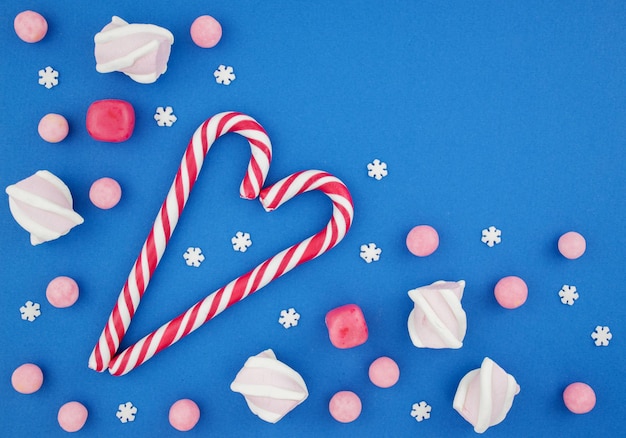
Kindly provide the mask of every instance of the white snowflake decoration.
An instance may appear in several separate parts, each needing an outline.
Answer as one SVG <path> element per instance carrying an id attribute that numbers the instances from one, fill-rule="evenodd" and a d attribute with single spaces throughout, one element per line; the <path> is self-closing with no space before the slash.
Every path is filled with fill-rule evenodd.
<path id="1" fill-rule="evenodd" d="M 609 342 L 612 338 L 612 334 L 608 326 L 597 326 L 591 336 L 594 340 L 596 346 L 608 346 Z"/>
<path id="2" fill-rule="evenodd" d="M 170 127 L 176 122 L 177 118 L 173 113 L 173 108 L 170 106 L 164 107 L 158 107 L 154 116 L 158 126 L 163 126 Z"/>
<path id="3" fill-rule="evenodd" d="M 235 236 L 231 238 L 231 242 L 235 251 L 244 252 L 253 244 L 250 238 L 250 233 L 238 231 Z"/>
<path id="4" fill-rule="evenodd" d="M 199 267 L 200 265 L 205 259 L 201 249 L 197 247 L 189 247 L 183 255 L 184 258 L 188 266 Z"/>
<path id="5" fill-rule="evenodd" d="M 380 180 L 388 174 L 387 168 L 387 164 L 384 162 L 382 162 L 378 159 L 374 159 L 373 162 L 367 165 L 368 171 L 368 176 L 377 179 L 375 180 Z"/>
<path id="6" fill-rule="evenodd" d="M 135 416 L 137 412 L 137 408 L 131 402 L 127 402 L 123 404 L 120 404 L 117 411 L 116 416 L 122 423 L 132 422 L 135 420 Z"/>
<path id="7" fill-rule="evenodd" d="M 287 329 L 293 327 L 297 325 L 300 318 L 300 314 L 296 312 L 295 308 L 290 308 L 287 310 L 281 310 L 280 315 L 278 322 L 282 325 Z"/>
<path id="8" fill-rule="evenodd" d="M 487 246 L 492 247 L 497 244 L 501 243 L 501 231 L 494 226 L 490 226 L 489 228 L 482 230 L 482 236 L 481 241 L 487 245 Z"/>
<path id="9" fill-rule="evenodd" d="M 558 294 L 560 297 L 562 303 L 572 306 L 579 297 L 579 295 L 575 286 L 564 285 L 561 289 Z"/>
<path id="10" fill-rule="evenodd" d="M 38 73 L 39 75 L 39 79 L 38 83 L 44 86 L 48 89 L 50 89 L 54 86 L 58 85 L 58 81 L 59 73 L 50 66 L 48 66 L 44 69 L 40 69 Z"/>
<path id="11" fill-rule="evenodd" d="M 415 418 L 419 422 L 430 418 L 431 406 L 424 401 L 419 402 L 421 403 L 416 403 L 412 405 L 411 416 Z"/>
<path id="12" fill-rule="evenodd" d="M 40 304 L 31 302 L 30 300 L 25 303 L 25 305 L 20 307 L 20 311 L 22 320 L 26 320 L 32 322 L 41 315 Z"/>
<path id="13" fill-rule="evenodd" d="M 366 244 L 361 245 L 360 250 L 360 256 L 365 262 L 370 263 L 374 261 L 378 261 L 379 260 L 382 249 L 378 248 L 375 243 L 370 243 L 366 245 Z"/>
<path id="14" fill-rule="evenodd" d="M 230 66 L 220 65 L 217 70 L 214 71 L 214 75 L 217 83 L 225 85 L 229 85 L 236 77 L 233 71 L 233 67 Z"/>

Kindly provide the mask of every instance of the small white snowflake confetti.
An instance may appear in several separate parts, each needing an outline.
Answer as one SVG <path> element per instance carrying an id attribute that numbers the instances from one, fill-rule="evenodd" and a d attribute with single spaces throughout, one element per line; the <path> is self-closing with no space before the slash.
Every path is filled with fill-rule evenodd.
<path id="1" fill-rule="evenodd" d="M 560 297 L 562 303 L 572 306 L 579 297 L 579 295 L 575 286 L 564 285 L 561 289 L 558 294 Z"/>
<path id="2" fill-rule="evenodd" d="M 419 422 L 430 418 L 431 406 L 426 403 L 425 401 L 421 401 L 421 402 L 413 404 L 412 407 L 411 416 L 415 418 Z"/>
<path id="3" fill-rule="evenodd" d="M 135 416 L 137 412 L 137 408 L 131 402 L 127 402 L 123 404 L 120 404 L 117 411 L 116 416 L 122 423 L 132 422 L 135 420 Z"/>
<path id="4" fill-rule="evenodd" d="M 594 340 L 596 346 L 608 346 L 609 342 L 612 338 L 612 334 L 608 326 L 597 326 L 591 336 Z"/>
<path id="5" fill-rule="evenodd" d="M 163 126 L 170 127 L 176 122 L 177 118 L 173 113 L 173 108 L 170 106 L 164 107 L 158 107 L 154 116 L 158 126 Z"/>
<path id="6" fill-rule="evenodd" d="M 50 89 L 54 86 L 58 85 L 58 81 L 59 73 L 50 66 L 48 66 L 44 69 L 40 69 L 38 73 L 39 75 L 39 79 L 38 83 L 44 86 L 48 89 Z"/>
<path id="7" fill-rule="evenodd" d="M 230 66 L 220 65 L 217 70 L 214 71 L 214 77 L 216 78 L 216 82 L 225 85 L 229 85 L 236 77 L 233 71 L 233 67 Z"/>
<path id="8" fill-rule="evenodd" d="M 253 244 L 250 238 L 250 233 L 238 231 L 235 236 L 231 238 L 231 242 L 235 251 L 244 252 Z"/>
<path id="9" fill-rule="evenodd" d="M 203 254 L 201 249 L 197 247 L 189 247 L 183 255 L 184 258 L 188 266 L 199 267 L 202 262 L 203 262 L 205 258 Z"/>
<path id="10" fill-rule="evenodd" d="M 300 314 L 296 312 L 295 308 L 290 308 L 287 310 L 281 310 L 280 315 L 278 322 L 286 328 L 286 329 L 297 325 L 300 318 Z"/>
<path id="11" fill-rule="evenodd" d="M 496 244 L 499 244 L 501 241 L 501 231 L 494 226 L 490 226 L 489 228 L 482 230 L 482 234 L 481 241 L 486 244 L 490 247 L 492 247 Z"/>
<path id="12" fill-rule="evenodd" d="M 388 175 L 387 166 L 386 162 L 382 162 L 378 159 L 374 159 L 373 162 L 367 165 L 368 171 L 368 176 L 377 179 L 375 180 L 380 180 L 384 177 Z"/>
<path id="13" fill-rule="evenodd" d="M 32 322 L 41 315 L 40 304 L 31 302 L 30 300 L 25 303 L 25 305 L 20 307 L 20 311 L 22 320 L 26 320 Z"/>
<path id="14" fill-rule="evenodd" d="M 361 245 L 360 250 L 360 256 L 365 262 L 370 263 L 374 261 L 378 261 L 379 260 L 382 249 L 378 248 L 375 243 L 370 243 L 366 245 L 366 244 Z"/>

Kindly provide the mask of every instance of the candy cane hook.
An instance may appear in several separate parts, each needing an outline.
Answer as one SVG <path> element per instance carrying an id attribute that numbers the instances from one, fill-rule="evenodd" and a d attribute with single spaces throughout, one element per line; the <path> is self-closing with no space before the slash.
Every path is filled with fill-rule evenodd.
<path id="1" fill-rule="evenodd" d="M 247 170 L 240 187 L 240 196 L 246 199 L 253 199 L 258 196 L 267 176 L 272 155 L 271 143 L 265 131 L 259 123 L 251 117 L 235 112 L 225 112 L 216 115 L 204 122 L 195 132 L 187 147 L 178 171 L 150 232 L 121 292 L 105 327 L 89 359 L 89 367 L 97 371 L 104 371 L 117 351 L 121 341 L 127 330 L 154 271 L 159 263 L 198 176 L 208 151 L 217 138 L 231 132 L 239 134 L 247 139 L 251 148 L 251 157 Z"/>
<path id="2" fill-rule="evenodd" d="M 123 375 L 145 362 L 157 353 L 173 344 L 195 330 L 233 304 L 240 301 L 297 266 L 319 256 L 332 248 L 342 240 L 351 225 L 353 217 L 353 203 L 349 191 L 341 181 L 329 173 L 315 170 L 308 170 L 291 175 L 261 191 L 260 200 L 267 211 L 272 211 L 290 199 L 302 193 L 318 189 L 332 200 L 333 207 L 331 219 L 323 230 L 297 244 L 293 245 L 263 262 L 254 269 L 229 283 L 195 304 L 185 312 L 148 335 L 113 358 L 109 366 L 110 373 L 114 375 Z"/>

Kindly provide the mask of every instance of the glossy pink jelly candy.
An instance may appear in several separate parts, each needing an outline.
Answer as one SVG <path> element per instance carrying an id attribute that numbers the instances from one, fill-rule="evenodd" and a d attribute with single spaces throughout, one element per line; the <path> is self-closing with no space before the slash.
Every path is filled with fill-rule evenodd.
<path id="1" fill-rule="evenodd" d="M 364 316 L 360 307 L 354 304 L 348 304 L 329 311 L 326 316 L 325 320 L 328 330 L 331 343 L 336 347 L 342 349 L 351 348 L 362 344 L 366 342 L 368 338 L 368 328 Z"/>
<path id="2" fill-rule="evenodd" d="M 94 101 L 87 110 L 86 126 L 90 136 L 96 140 L 106 142 L 122 142 L 128 140 L 131 136 L 133 132 L 135 124 L 135 114 L 133 106 L 128 102 L 122 100 L 112 99 Z"/>

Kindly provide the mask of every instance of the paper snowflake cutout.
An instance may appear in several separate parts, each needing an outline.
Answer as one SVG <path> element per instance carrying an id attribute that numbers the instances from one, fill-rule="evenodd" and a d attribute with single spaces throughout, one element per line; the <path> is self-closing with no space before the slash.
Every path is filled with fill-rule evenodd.
<path id="1" fill-rule="evenodd" d="M 244 252 L 253 244 L 250 238 L 250 234 L 246 232 L 246 233 L 238 231 L 235 236 L 231 238 L 231 242 L 235 251 Z"/>
<path id="2" fill-rule="evenodd" d="M 189 247 L 183 255 L 184 258 L 188 266 L 199 267 L 201 263 L 205 260 L 205 256 L 202 254 L 202 250 L 197 247 Z"/>
<path id="3" fill-rule="evenodd" d="M 560 297 L 562 303 L 572 306 L 579 297 L 579 295 L 575 286 L 564 285 L 561 289 L 558 294 Z"/>
<path id="4" fill-rule="evenodd" d="M 296 312 L 295 308 L 290 308 L 287 310 L 281 310 L 280 315 L 278 322 L 282 325 L 287 329 L 293 327 L 297 325 L 300 318 L 300 314 Z"/>
<path id="5" fill-rule="evenodd" d="M 217 70 L 214 71 L 214 75 L 217 83 L 225 85 L 229 85 L 232 81 L 236 79 L 236 77 L 233 71 L 233 67 L 230 66 L 220 65 Z"/>
<path id="6" fill-rule="evenodd" d="M 501 231 L 494 226 L 490 226 L 489 228 L 482 230 L 482 236 L 481 241 L 487 245 L 487 246 L 492 247 L 497 244 L 501 243 Z"/>
<path id="7" fill-rule="evenodd" d="M 360 250 L 360 256 L 365 262 L 370 263 L 374 261 L 378 261 L 379 260 L 382 249 L 378 248 L 375 243 L 370 243 L 366 245 L 366 244 L 361 245 Z"/>
<path id="8" fill-rule="evenodd" d="M 135 420 L 135 416 L 137 412 L 137 408 L 131 402 L 127 402 L 123 404 L 120 404 L 117 411 L 116 416 L 122 423 L 132 422 Z"/>
<path id="9" fill-rule="evenodd" d="M 30 300 L 25 303 L 25 305 L 20 307 L 20 311 L 22 320 L 26 320 L 32 322 L 41 315 L 40 304 L 31 302 Z"/>
<path id="10" fill-rule="evenodd" d="M 411 416 L 415 418 L 419 422 L 430 418 L 431 406 L 426 403 L 425 401 L 421 401 L 412 405 Z"/>
<path id="11" fill-rule="evenodd" d="M 609 342 L 612 338 L 612 334 L 608 326 L 597 326 L 591 336 L 594 340 L 596 346 L 608 346 Z"/>
<path id="12" fill-rule="evenodd" d="M 158 126 L 163 126 L 170 127 L 176 122 L 177 118 L 173 113 L 173 108 L 170 106 L 164 107 L 158 107 L 154 116 Z"/>
<path id="13" fill-rule="evenodd" d="M 39 79 L 38 83 L 44 86 L 48 89 L 50 89 L 54 86 L 58 85 L 58 81 L 59 73 L 50 66 L 48 66 L 44 69 L 40 69 L 38 73 L 39 75 Z"/>
<path id="14" fill-rule="evenodd" d="M 374 159 L 373 162 L 367 165 L 368 171 L 368 176 L 377 179 L 375 180 L 380 180 L 388 174 L 387 168 L 387 164 L 384 162 L 382 162 L 378 159 Z"/>

